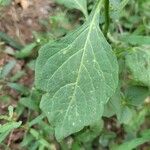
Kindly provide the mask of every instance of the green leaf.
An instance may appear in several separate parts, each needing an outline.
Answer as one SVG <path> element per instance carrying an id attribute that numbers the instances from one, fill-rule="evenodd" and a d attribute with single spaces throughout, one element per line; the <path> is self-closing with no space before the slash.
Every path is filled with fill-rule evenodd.
<path id="1" fill-rule="evenodd" d="M 36 43 L 32 43 L 27 45 L 25 47 L 19 51 L 16 52 L 15 55 L 16 58 L 24 58 L 28 57 L 32 54 L 33 50 L 37 45 Z"/>
<path id="2" fill-rule="evenodd" d="M 134 80 L 141 83 L 146 86 L 150 87 L 150 53 L 149 49 L 137 49 L 135 50 L 126 56 L 126 64 L 127 66 L 130 70 Z"/>
<path id="3" fill-rule="evenodd" d="M 103 147 L 107 147 L 109 145 L 110 141 L 115 139 L 116 135 L 116 133 L 111 131 L 102 131 L 104 132 L 100 135 L 99 142 Z"/>
<path id="4" fill-rule="evenodd" d="M 130 122 L 124 126 L 126 128 L 124 128 L 126 133 L 135 134 L 136 135 L 137 134 L 139 129 L 140 129 L 141 125 L 144 124 L 145 118 L 148 114 L 148 108 L 143 108 L 143 109 L 133 115 L 132 120 L 128 121 Z"/>
<path id="5" fill-rule="evenodd" d="M 150 45 L 150 37 L 149 36 L 135 35 L 122 35 L 121 37 L 121 41 L 122 41 L 129 44 L 134 45 Z"/>
<path id="6" fill-rule="evenodd" d="M 124 94 L 122 93 L 121 92 L 119 88 L 116 91 L 116 92 L 111 98 L 107 104 L 105 105 L 104 112 L 103 116 L 108 117 L 112 117 L 110 116 L 116 115 L 119 123 L 123 123 L 126 124 L 130 123 L 133 116 L 135 112 L 133 111 L 135 110 L 133 110 L 126 105 L 127 102 L 124 100 L 123 99 L 122 95 Z"/>
<path id="7" fill-rule="evenodd" d="M 131 121 L 135 113 L 134 109 L 132 109 L 129 107 L 125 105 L 123 105 L 122 108 L 121 113 L 118 115 L 117 113 L 117 117 L 119 121 L 119 123 L 129 124 Z"/>
<path id="8" fill-rule="evenodd" d="M 20 147 L 27 147 L 28 145 L 28 149 L 31 142 L 32 144 L 34 140 L 34 138 L 29 132 L 27 135 L 26 133 L 23 139 L 23 140 L 20 145 L 22 146 Z M 33 145 L 34 145 L 34 144 L 33 143 Z"/>
<path id="9" fill-rule="evenodd" d="M 111 8 L 118 9 L 119 8 L 120 0 L 110 0 L 110 5 L 113 7 Z"/>
<path id="10" fill-rule="evenodd" d="M 20 121 L 18 122 L 10 122 L 3 125 L 0 125 L 0 133 L 1 133 L 11 130 L 15 128 L 18 128 L 21 124 L 23 122 Z"/>
<path id="11" fill-rule="evenodd" d="M 18 128 L 21 124 L 23 122 L 20 121 L 18 122 L 10 122 L 3 125 L 0 124 L 0 143 L 4 140 L 13 129 Z"/>
<path id="12" fill-rule="evenodd" d="M 56 0 L 57 3 L 62 4 L 69 8 L 73 8 L 74 10 L 74 8 L 79 10 L 82 11 L 86 18 L 88 16 L 87 9 L 87 1 L 85 0 Z"/>
<path id="13" fill-rule="evenodd" d="M 0 40 L 4 41 L 4 42 L 14 48 L 19 50 L 23 48 L 23 46 L 12 38 L 7 35 L 6 33 L 2 32 L 0 32 Z M 5 2 L 11 1 L 9 0 L 0 0 L 0 4 L 1 6 L 3 2 L 3 5 L 7 4 Z"/>
<path id="14" fill-rule="evenodd" d="M 127 4 L 129 1 L 130 0 L 110 0 L 110 4 L 112 5 L 113 9 L 117 10 L 118 12 L 122 10 Z"/>
<path id="15" fill-rule="evenodd" d="M 45 115 L 41 114 L 34 119 L 28 123 L 29 127 L 30 127 L 36 124 L 41 123 L 41 122 L 45 117 Z"/>
<path id="16" fill-rule="evenodd" d="M 150 137 L 140 137 L 142 138 L 137 138 L 130 141 L 124 143 L 117 147 L 112 149 L 113 150 L 132 150 L 138 146 L 141 146 L 139 145 L 146 143 L 144 142 L 149 142 L 150 138 Z"/>
<path id="17" fill-rule="evenodd" d="M 14 60 L 10 61 L 2 68 L 2 69 L 0 73 L 0 79 L 3 78 L 7 77 L 7 76 L 15 66 L 16 65 L 16 61 Z"/>
<path id="18" fill-rule="evenodd" d="M 29 89 L 21 84 L 17 83 L 13 83 L 9 82 L 8 81 L 7 86 L 19 92 L 24 95 L 28 95 L 29 93 Z"/>
<path id="19" fill-rule="evenodd" d="M 15 73 L 15 75 L 13 75 L 10 79 L 11 82 L 14 82 L 19 80 L 22 76 L 26 75 L 25 71 L 24 70 L 20 70 L 22 71 L 17 71 L 19 72 Z"/>
<path id="20" fill-rule="evenodd" d="M 75 135 L 75 141 L 78 141 L 80 143 L 86 143 L 87 144 L 92 142 L 101 132 L 103 128 L 104 123 L 103 120 L 99 120 L 101 121 L 95 123 L 88 128 L 83 130 L 80 132 L 76 134 Z"/>
<path id="21" fill-rule="evenodd" d="M 24 97 L 20 99 L 19 103 L 28 108 L 32 110 L 37 111 L 39 110 L 39 102 L 35 99 L 30 98 L 32 97 Z"/>
<path id="22" fill-rule="evenodd" d="M 7 132 L 0 133 L 0 143 L 7 137 L 10 132 L 11 131 L 5 131 Z"/>
<path id="23" fill-rule="evenodd" d="M 127 101 L 127 103 L 131 105 L 138 106 L 143 104 L 145 99 L 150 95 L 149 90 L 148 88 L 140 86 L 130 86 L 125 90 L 125 94 Z"/>
<path id="24" fill-rule="evenodd" d="M 143 137 L 150 137 L 150 129 L 147 129 L 143 131 L 139 134 Z"/>
<path id="25" fill-rule="evenodd" d="M 110 117 L 114 115 L 117 115 L 118 118 L 121 114 L 123 105 L 122 104 L 122 99 L 121 94 L 120 87 L 118 87 L 115 93 L 110 99 L 106 105 L 105 104 L 104 112 L 103 116 L 108 117 Z"/>
<path id="26" fill-rule="evenodd" d="M 100 29 L 99 28 L 99 9 L 102 5 L 100 0 L 99 4 L 92 14 L 90 18 L 82 27 L 78 29 L 74 32 L 62 39 L 53 43 L 47 45 L 40 50 L 38 59 L 37 60 L 35 76 L 35 82 L 36 86 L 47 93 L 43 95 L 40 107 L 46 114 L 50 123 L 55 127 L 55 134 L 57 139 L 60 140 L 65 137 L 80 130 L 85 126 L 91 125 L 100 119 L 103 113 L 103 109 L 104 105 L 113 94 L 115 92 L 118 82 L 118 65 L 115 57 L 110 46 L 107 42 Z"/>

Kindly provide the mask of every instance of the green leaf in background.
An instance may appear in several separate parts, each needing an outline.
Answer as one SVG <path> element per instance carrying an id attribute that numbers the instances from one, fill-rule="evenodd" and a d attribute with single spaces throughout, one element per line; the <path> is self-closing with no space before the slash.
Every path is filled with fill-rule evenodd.
<path id="1" fill-rule="evenodd" d="M 19 122 L 10 122 L 3 125 L 0 125 L 0 133 L 7 132 L 5 131 L 11 130 L 15 128 L 17 128 L 21 125 L 21 121 Z"/>
<path id="2" fill-rule="evenodd" d="M 15 55 L 16 58 L 25 58 L 29 56 L 30 56 L 33 51 L 33 49 L 38 45 L 36 43 L 33 43 L 26 45 L 24 48 L 19 51 L 16 52 Z"/>
<path id="3" fill-rule="evenodd" d="M 110 99 L 106 105 L 105 104 L 104 112 L 103 116 L 108 117 L 110 117 L 114 115 L 120 116 L 122 109 L 122 101 L 121 92 L 119 88 L 120 87 L 118 87 L 115 93 Z"/>
<path id="4" fill-rule="evenodd" d="M 108 147 L 110 141 L 111 141 L 116 138 L 116 133 L 111 131 L 103 131 L 100 136 L 99 141 L 100 144 L 104 147 Z"/>
<path id="5" fill-rule="evenodd" d="M 127 103 L 131 105 L 138 106 L 144 103 L 144 100 L 150 95 L 149 90 L 148 88 L 140 86 L 132 86 L 128 87 L 125 91 L 125 95 L 127 100 Z"/>
<path id="6" fill-rule="evenodd" d="M 28 95 L 29 93 L 29 89 L 23 85 L 18 83 L 14 83 L 8 82 L 7 85 L 9 87 L 24 95 Z"/>
<path id="7" fill-rule="evenodd" d="M 36 139 L 36 141 L 40 144 L 38 145 L 42 145 L 43 146 L 43 150 L 46 148 L 51 149 L 52 149 L 51 144 L 42 137 L 40 136 L 40 132 L 32 128 L 30 130 L 31 135 Z"/>
<path id="8" fill-rule="evenodd" d="M 50 122 L 55 128 L 55 134 L 57 139 L 60 140 L 67 136 L 80 130 L 84 127 L 94 123 L 100 119 L 103 113 L 103 109 L 104 105 L 113 94 L 115 92 L 118 82 L 118 65 L 115 57 L 110 46 L 107 42 L 100 29 L 99 28 L 99 10 L 102 5 L 102 1 L 100 1 L 96 8 L 93 12 L 90 18 L 82 27 L 78 29 L 74 32 L 62 39 L 53 43 L 47 45 L 40 50 L 38 59 L 37 59 L 35 80 L 36 86 L 42 90 L 47 92 L 42 98 L 40 106 L 47 116 Z"/>
<path id="9" fill-rule="evenodd" d="M 149 142 L 150 141 L 150 137 L 140 137 L 142 138 L 137 138 L 124 143 L 117 147 L 112 149 L 113 150 L 132 150 L 141 145 L 145 143 L 145 142 Z"/>
<path id="10" fill-rule="evenodd" d="M 87 1 L 85 0 L 56 0 L 57 3 L 65 5 L 66 7 L 78 9 L 78 10 L 82 11 L 86 18 L 88 16 L 87 7 Z"/>
<path id="11" fill-rule="evenodd" d="M 12 130 L 19 127 L 22 123 L 21 121 L 17 122 L 9 122 L 3 125 L 0 124 L 0 143 L 3 141 Z"/>
<path id="12" fill-rule="evenodd" d="M 14 48 L 19 50 L 23 48 L 23 45 L 22 45 L 9 36 L 5 33 L 4 32 L 0 32 L 0 40 L 4 41 L 4 42 Z M 6 6 L 6 2 L 10 1 L 8 0 L 0 0 L 0 6 L 2 2 L 5 3 Z"/>
<path id="13" fill-rule="evenodd" d="M 120 0 L 110 0 L 110 4 L 114 9 L 118 9 L 119 8 Z"/>
<path id="14" fill-rule="evenodd" d="M 39 105 L 42 94 L 43 93 L 41 93 L 33 87 L 31 91 L 29 92 L 27 97 L 21 97 L 19 101 L 19 103 L 25 107 L 27 107 L 29 109 L 33 110 L 37 112 L 39 111 Z"/>
<path id="15" fill-rule="evenodd" d="M 138 131 L 141 127 L 141 126 L 144 122 L 146 117 L 148 114 L 148 109 L 150 108 L 145 108 L 147 107 L 144 108 L 136 113 L 134 115 L 132 118 L 132 119 L 128 124 L 124 125 L 125 132 L 128 134 L 128 138 L 129 136 L 136 137 L 138 133 Z"/>
<path id="16" fill-rule="evenodd" d="M 110 0 L 110 4 L 112 5 L 113 9 L 115 9 L 119 12 L 120 11 L 126 6 L 129 1 L 130 0 Z"/>
<path id="17" fill-rule="evenodd" d="M 3 6 L 9 5 L 11 2 L 11 0 L 0 0 L 0 5 Z"/>
<path id="18" fill-rule="evenodd" d="M 23 70 L 19 71 L 10 78 L 10 82 L 15 82 L 19 80 L 19 79 L 25 75 L 26 75 L 25 71 L 24 70 L 22 71 Z"/>
<path id="19" fill-rule="evenodd" d="M 150 36 L 145 36 L 137 35 L 131 34 L 133 35 L 129 34 L 131 35 L 122 35 L 121 37 L 121 41 L 122 41 L 129 44 L 134 45 L 150 45 Z"/>
<path id="20" fill-rule="evenodd" d="M 131 121 L 135 113 L 135 110 L 131 108 L 126 105 L 123 105 L 121 109 L 121 113 L 119 114 L 117 114 L 117 116 L 119 123 L 129 124 Z"/>
<path id="21" fill-rule="evenodd" d="M 30 98 L 32 97 L 24 97 L 20 99 L 19 103 L 28 108 L 35 111 L 38 111 L 39 109 L 38 101 L 35 99 Z"/>
<path id="22" fill-rule="evenodd" d="M 41 123 L 41 122 L 45 117 L 45 115 L 43 114 L 41 114 L 34 119 L 28 123 L 29 127 L 30 127 L 36 124 Z"/>
<path id="23" fill-rule="evenodd" d="M 104 112 L 103 116 L 108 118 L 114 116 L 115 114 L 117 118 L 119 123 L 121 124 L 122 123 L 126 124 L 130 123 L 131 120 L 134 114 L 135 113 L 133 109 L 129 108 L 127 104 L 129 104 L 124 100 L 124 96 L 123 94 L 120 90 L 119 87 L 116 91 L 116 92 L 110 99 L 106 105 L 105 104 Z"/>
<path id="24" fill-rule="evenodd" d="M 4 139 L 9 135 L 10 131 L 5 131 L 7 132 L 0 133 L 0 143 L 3 142 Z"/>
<path id="25" fill-rule="evenodd" d="M 81 143 L 79 142 L 83 143 L 87 143 L 85 144 L 91 143 L 91 141 L 95 139 L 102 131 L 104 123 L 103 120 L 101 120 L 97 122 L 92 125 L 89 125 L 91 126 L 87 129 L 83 130 L 75 135 L 75 141 L 79 141 L 77 142 Z"/>
<path id="26" fill-rule="evenodd" d="M 11 60 L 1 69 L 0 74 L 0 79 L 5 78 L 11 71 L 15 66 L 16 65 L 16 61 L 15 60 Z"/>
<path id="27" fill-rule="evenodd" d="M 133 51 L 129 54 L 126 57 L 126 64 L 127 66 L 130 70 L 133 77 L 133 81 L 134 80 L 141 83 L 146 86 L 150 87 L 150 50 L 148 49 L 143 49 L 139 48 L 141 49 L 137 49 Z"/>
<path id="28" fill-rule="evenodd" d="M 143 137 L 150 137 L 150 129 L 147 129 L 143 131 L 139 134 Z"/>

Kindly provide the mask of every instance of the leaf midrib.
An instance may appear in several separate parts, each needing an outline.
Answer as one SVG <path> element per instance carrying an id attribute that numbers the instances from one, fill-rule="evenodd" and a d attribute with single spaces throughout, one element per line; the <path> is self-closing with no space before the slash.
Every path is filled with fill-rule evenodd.
<path id="1" fill-rule="evenodd" d="M 61 131 L 63 128 L 64 122 L 66 118 L 70 108 L 73 101 L 74 95 L 75 97 L 76 90 L 79 85 L 78 84 L 80 76 L 81 69 L 83 64 L 83 61 L 86 49 L 89 38 L 91 33 L 92 29 L 95 19 L 95 18 L 97 14 L 97 10 L 94 15 L 90 25 L 89 30 L 86 41 L 85 40 L 85 45 L 84 46 L 82 55 L 81 60 L 80 66 L 79 67 L 79 71 L 75 84 L 74 93 L 73 91 L 72 97 L 69 104 L 68 108 L 64 116 L 64 117 L 61 127 Z"/>

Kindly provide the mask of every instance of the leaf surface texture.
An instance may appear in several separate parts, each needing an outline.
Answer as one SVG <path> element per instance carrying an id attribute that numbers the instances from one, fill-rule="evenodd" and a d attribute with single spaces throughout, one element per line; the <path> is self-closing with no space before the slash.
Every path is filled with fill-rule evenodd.
<path id="1" fill-rule="evenodd" d="M 118 67 L 116 59 L 109 44 L 107 42 L 99 28 L 99 11 L 95 10 L 92 14 L 89 20 L 78 29 L 60 40 L 46 45 L 40 50 L 39 55 L 36 66 L 36 77 L 35 82 L 37 87 L 46 92 L 47 93 L 43 95 L 40 106 L 47 116 L 49 121 L 55 128 L 55 134 L 57 139 L 60 140 L 65 137 L 80 130 L 84 127 L 94 123 L 100 119 L 103 113 L 103 109 L 104 105 L 112 95 L 115 91 L 118 81 Z"/>

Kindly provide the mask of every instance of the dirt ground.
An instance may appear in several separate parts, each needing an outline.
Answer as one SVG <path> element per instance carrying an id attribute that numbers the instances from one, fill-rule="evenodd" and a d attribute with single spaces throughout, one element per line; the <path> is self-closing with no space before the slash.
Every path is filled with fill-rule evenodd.
<path id="1" fill-rule="evenodd" d="M 13 0 L 11 4 L 11 5 L 6 8 L 2 8 L 1 10 L 0 17 L 0 31 L 2 31 L 6 33 L 10 36 L 16 39 L 23 44 L 31 42 L 33 38 L 32 33 L 34 31 L 43 31 L 44 29 L 40 21 L 47 18 L 53 11 L 53 9 L 55 6 L 52 0 Z"/>
<path id="2" fill-rule="evenodd" d="M 53 14 L 53 10 L 55 7 L 55 5 L 52 0 L 12 0 L 12 4 L 6 7 L 0 8 L 0 32 L 3 32 L 20 43 L 20 44 L 25 45 L 34 41 L 33 38 L 33 31 L 40 32 L 45 32 L 46 30 L 44 26 L 39 22 L 41 21 L 48 18 L 49 16 Z M 15 49 L 0 42 L 0 67 L 2 67 L 8 63 L 10 61 L 16 61 L 16 65 L 15 66 L 8 77 L 8 79 L 20 71 L 24 71 L 25 75 L 20 78 L 17 82 L 27 87 L 31 87 L 33 86 L 34 78 L 34 71 L 33 71 L 26 66 L 27 62 L 24 60 L 18 60 L 16 59 L 12 56 L 4 52 L 4 51 L 8 49 L 8 50 L 15 51 Z M 8 110 L 7 109 L 9 105 L 16 107 L 19 99 L 21 95 L 19 93 L 12 89 L 6 86 L 0 81 L 0 97 L 2 96 L 9 95 L 10 97 L 10 102 L 6 103 L 0 102 L 0 114 L 7 114 Z M 12 132 L 9 136 L 6 141 L 6 143 L 10 148 L 15 150 L 20 149 L 18 144 L 23 137 L 24 133 L 24 131 L 19 129 Z M 27 120 L 26 116 L 22 116 L 22 120 Z M 3 149 L 0 144 L 0 150 L 4 150 Z M 27 113 L 24 114 L 27 115 Z"/>

